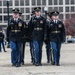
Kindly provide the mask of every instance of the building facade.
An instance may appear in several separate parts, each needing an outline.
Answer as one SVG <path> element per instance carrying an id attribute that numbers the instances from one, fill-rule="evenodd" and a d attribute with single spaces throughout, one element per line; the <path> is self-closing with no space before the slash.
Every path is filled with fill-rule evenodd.
<path id="1" fill-rule="evenodd" d="M 10 12 L 9 10 L 10 14 L 10 18 L 12 15 L 12 10 L 13 8 L 17 8 L 20 9 L 20 10 L 23 14 L 23 18 L 25 21 L 29 21 L 31 13 L 33 9 L 33 8 L 37 6 L 42 8 L 41 12 L 42 12 L 43 15 L 44 11 L 44 7 L 47 7 L 48 9 L 48 11 L 57 10 L 60 12 L 60 19 L 63 20 L 73 17 L 74 17 L 75 13 L 75 0 L 10 0 L 9 3 L 10 7 L 9 8 Z M 0 0 L 0 25 L 7 25 L 7 18 L 8 20 L 7 15 L 7 0 Z"/>

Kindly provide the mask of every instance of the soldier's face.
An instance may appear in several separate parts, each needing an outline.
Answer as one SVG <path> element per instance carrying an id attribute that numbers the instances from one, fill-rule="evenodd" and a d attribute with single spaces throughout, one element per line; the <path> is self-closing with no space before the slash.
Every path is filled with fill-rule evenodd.
<path id="1" fill-rule="evenodd" d="M 40 16 L 41 14 L 41 12 L 39 11 L 37 11 L 35 12 L 36 16 Z"/>
<path id="2" fill-rule="evenodd" d="M 19 16 L 20 19 L 22 19 L 22 16 Z"/>
<path id="3" fill-rule="evenodd" d="M 18 18 L 19 16 L 19 14 L 18 13 L 14 13 L 13 16 L 13 18 Z"/>
<path id="4" fill-rule="evenodd" d="M 57 20 L 59 17 L 60 16 L 52 16 L 52 19 Z"/>
<path id="5" fill-rule="evenodd" d="M 52 20 L 51 19 L 48 15 L 47 18 L 48 20 Z"/>

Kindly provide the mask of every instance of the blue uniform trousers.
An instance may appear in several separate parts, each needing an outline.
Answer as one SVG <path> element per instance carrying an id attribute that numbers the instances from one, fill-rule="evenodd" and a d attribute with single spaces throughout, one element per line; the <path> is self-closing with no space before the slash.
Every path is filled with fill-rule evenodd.
<path id="1" fill-rule="evenodd" d="M 25 43 L 27 42 L 22 42 L 24 43 L 21 43 L 20 55 L 20 63 L 24 63 L 25 51 Z"/>
<path id="2" fill-rule="evenodd" d="M 53 51 L 53 55 L 55 64 L 59 64 L 60 60 L 60 54 L 61 42 L 51 42 Z"/>
<path id="3" fill-rule="evenodd" d="M 47 42 L 46 45 L 46 52 L 47 58 L 47 62 L 50 62 L 50 42 Z"/>
<path id="4" fill-rule="evenodd" d="M 10 46 L 12 50 L 11 53 L 11 60 L 12 64 L 16 64 L 19 63 L 20 58 L 20 54 L 21 42 L 16 42 L 10 41 Z"/>
<path id="5" fill-rule="evenodd" d="M 33 41 L 31 39 L 30 44 L 30 48 L 31 60 L 33 61 L 30 61 L 34 63 L 35 62 L 35 58 L 34 51 Z"/>
<path id="6" fill-rule="evenodd" d="M 35 58 L 35 63 L 41 63 L 42 55 L 42 49 L 43 41 L 39 41 L 35 40 L 33 42 L 34 46 Z"/>
<path id="7" fill-rule="evenodd" d="M 0 41 L 0 53 L 2 51 L 1 48 L 1 44 L 3 47 L 4 52 L 5 50 L 4 42 L 2 41 Z"/>

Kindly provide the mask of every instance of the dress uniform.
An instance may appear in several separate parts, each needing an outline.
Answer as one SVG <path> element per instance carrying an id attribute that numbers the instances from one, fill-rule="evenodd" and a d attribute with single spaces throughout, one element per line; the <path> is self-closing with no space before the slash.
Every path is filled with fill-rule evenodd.
<path id="1" fill-rule="evenodd" d="M 38 66 L 43 64 L 41 64 L 42 54 L 42 47 L 44 38 L 45 34 L 44 36 L 45 32 L 46 24 L 46 19 L 40 15 L 38 16 L 37 17 L 36 13 L 39 13 L 41 9 L 40 7 L 36 7 L 35 9 L 34 7 L 35 13 L 35 15 L 33 20 L 33 22 L 31 18 L 29 28 L 29 34 L 30 34 L 33 41 L 34 48 L 35 56 L 35 65 Z"/>
<path id="2" fill-rule="evenodd" d="M 4 52 L 8 52 L 5 50 L 4 41 L 4 35 L 2 31 L 2 28 L 0 28 L 0 52 L 2 52 L 1 49 L 1 44 L 2 44 Z"/>
<path id="3" fill-rule="evenodd" d="M 30 48 L 31 60 L 31 64 L 32 62 L 34 66 L 35 60 L 34 55 L 34 51 L 33 40 L 31 38 L 29 42 L 30 42 Z M 34 9 L 31 14 L 31 18 L 33 22 L 35 14 L 35 13 Z M 28 24 L 29 26 L 30 24 L 30 20 Z M 30 35 L 29 34 L 29 36 L 30 36 Z"/>
<path id="4" fill-rule="evenodd" d="M 59 21 L 61 20 L 55 19 L 52 17 L 56 17 L 60 14 L 59 13 L 58 11 L 55 11 L 51 13 L 52 22 L 51 20 L 49 27 L 49 32 L 51 44 L 53 52 L 53 54 L 54 62 L 51 64 L 59 66 L 60 64 L 60 51 L 62 42 L 65 40 L 65 30 L 63 22 Z"/>
<path id="5" fill-rule="evenodd" d="M 45 40 L 46 48 L 47 61 L 47 63 L 50 63 L 51 59 L 50 54 L 50 48 L 51 50 L 50 45 L 50 41 L 49 37 L 49 33 L 48 29 L 49 31 L 48 26 L 50 24 L 51 18 L 51 13 L 49 11 L 47 14 L 47 31 L 48 35 L 47 33 L 47 39 Z"/>
<path id="6" fill-rule="evenodd" d="M 10 46 L 12 50 L 11 53 L 11 59 L 12 65 L 17 67 L 21 66 L 19 62 L 20 56 L 20 54 L 21 42 L 23 34 L 23 30 L 24 26 L 23 28 L 23 22 L 18 18 L 19 14 L 19 10 L 17 9 L 13 9 L 14 16 L 15 15 L 17 15 L 16 19 L 15 17 L 11 19 L 10 24 L 7 28 L 7 41 L 11 40 L 10 41 Z"/>
<path id="7" fill-rule="evenodd" d="M 24 61 L 25 53 L 25 46 L 27 35 L 28 31 L 28 27 L 26 23 L 26 21 L 25 23 L 22 19 L 22 14 L 23 13 L 19 12 L 19 18 L 23 24 L 23 28 L 24 28 L 23 30 L 23 34 L 22 39 L 20 52 L 20 64 L 24 65 Z"/>

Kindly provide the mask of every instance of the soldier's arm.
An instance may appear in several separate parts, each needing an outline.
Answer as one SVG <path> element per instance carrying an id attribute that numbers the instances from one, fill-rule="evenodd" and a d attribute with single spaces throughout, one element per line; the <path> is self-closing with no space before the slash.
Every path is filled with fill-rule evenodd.
<path id="1" fill-rule="evenodd" d="M 63 23 L 62 24 L 62 42 L 65 42 L 66 38 L 66 36 L 65 27 Z"/>
<path id="2" fill-rule="evenodd" d="M 49 31 L 50 33 L 49 28 L 50 23 L 48 21 L 47 24 L 47 37 L 49 40 Z"/>
<path id="3" fill-rule="evenodd" d="M 28 28 L 28 24 L 27 26 L 26 22 L 23 22 L 23 26 L 22 29 L 23 35 L 27 36 Z"/>
<path id="4" fill-rule="evenodd" d="M 32 35 L 33 28 L 32 17 L 31 19 L 28 23 L 28 36 L 31 37 Z"/>
<path id="5" fill-rule="evenodd" d="M 47 36 L 47 22 L 45 18 L 44 20 L 44 42 L 46 40 Z"/>

